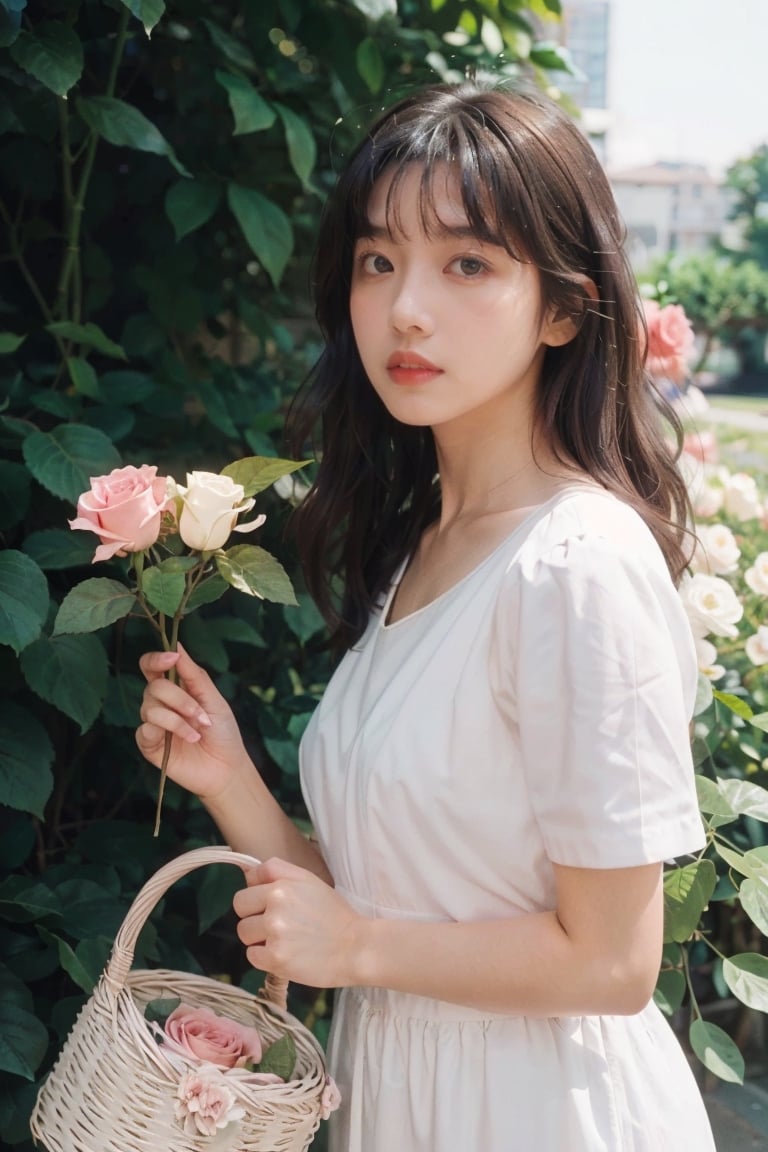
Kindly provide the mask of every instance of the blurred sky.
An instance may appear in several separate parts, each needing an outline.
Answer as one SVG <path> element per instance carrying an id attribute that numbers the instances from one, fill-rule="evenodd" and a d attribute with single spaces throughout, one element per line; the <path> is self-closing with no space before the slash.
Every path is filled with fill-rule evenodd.
<path id="1" fill-rule="evenodd" d="M 609 138 L 607 162 L 610 168 L 631 166 L 665 159 L 704 162 L 715 174 L 768 139 L 768 0 L 611 0 L 612 27 L 609 99 L 614 119 Z"/>

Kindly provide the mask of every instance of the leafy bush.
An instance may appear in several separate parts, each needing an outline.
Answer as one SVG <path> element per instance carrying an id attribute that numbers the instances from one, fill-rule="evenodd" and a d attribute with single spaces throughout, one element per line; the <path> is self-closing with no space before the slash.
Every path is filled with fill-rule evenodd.
<path id="1" fill-rule="evenodd" d="M 565 67 L 566 56 L 551 43 L 538 43 L 521 0 L 82 0 L 77 5 L 59 0 L 0 0 L 0 218 L 3 228 L 0 313 L 0 667 L 5 692 L 0 708 L 0 1125 L 4 1142 L 29 1146 L 27 1120 L 36 1085 L 97 977 L 132 894 L 166 857 L 214 838 L 209 819 L 193 800 L 170 787 L 160 837 L 151 836 L 157 774 L 140 761 L 132 738 L 142 684 L 136 672 L 138 654 L 154 641 L 145 624 L 128 616 L 91 634 L 58 635 L 52 623 L 70 589 L 91 576 L 92 542 L 65 526 L 90 478 L 122 464 L 150 464 L 181 478 L 188 469 L 217 471 L 234 458 L 278 454 L 285 406 L 317 354 L 317 339 L 307 299 L 308 263 L 322 200 L 363 122 L 407 86 L 488 66 L 500 74 Z M 248 596 L 201 606 L 184 620 L 185 643 L 229 698 L 275 793 L 299 822 L 304 818 L 297 781 L 297 743 L 329 674 L 320 619 L 302 589 L 294 558 L 281 535 L 290 489 L 283 497 L 271 489 L 258 499 L 268 518 L 261 542 L 284 562 L 298 591 L 299 607 L 263 606 Z M 142 936 L 138 962 L 214 972 L 253 983 L 227 919 L 232 880 L 213 871 L 178 886 Z M 299 988 L 295 1002 L 322 1037 L 328 1018 L 323 995 Z M 559 13 L 559 0 L 530 0 L 539 16 Z M 128 562 L 115 559 L 99 572 L 126 580 Z M 189 952 L 196 935 L 205 932 L 196 958 Z"/>

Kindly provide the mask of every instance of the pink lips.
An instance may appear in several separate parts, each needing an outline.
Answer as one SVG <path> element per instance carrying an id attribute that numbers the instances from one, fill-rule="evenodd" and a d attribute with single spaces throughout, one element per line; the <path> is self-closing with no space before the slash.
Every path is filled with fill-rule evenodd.
<path id="1" fill-rule="evenodd" d="M 386 365 L 389 376 L 397 384 L 413 385 L 427 382 L 433 379 L 443 371 L 418 353 L 401 351 L 391 354 Z"/>

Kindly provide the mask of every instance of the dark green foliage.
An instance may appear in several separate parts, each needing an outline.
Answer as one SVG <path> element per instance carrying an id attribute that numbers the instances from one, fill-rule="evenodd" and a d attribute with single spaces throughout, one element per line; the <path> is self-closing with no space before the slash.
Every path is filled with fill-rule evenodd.
<path id="1" fill-rule="evenodd" d="M 233 0 L 0 0 L 0 623 L 0 1130 L 4 1144 L 29 1148 L 27 1120 L 36 1087 L 103 967 L 114 933 L 139 885 L 168 857 L 216 837 L 200 805 L 169 785 L 160 838 L 151 836 L 158 774 L 139 758 L 133 738 L 142 686 L 136 659 L 155 639 L 129 603 L 102 597 L 103 627 L 84 637 L 67 628 L 66 594 L 88 578 L 125 585 L 125 559 L 89 567 L 96 539 L 67 530 L 77 497 L 98 476 L 123 463 L 152 464 L 183 481 L 186 470 L 219 470 L 231 460 L 280 453 L 284 411 L 319 348 L 308 299 L 309 259 L 324 196 L 364 124 L 383 104 L 423 80 L 491 67 L 501 74 L 563 64 L 536 44 L 524 3 L 513 0 Z M 221 595 L 213 580 L 184 625 L 184 643 L 209 669 L 241 720 L 247 740 L 271 787 L 295 819 L 304 820 L 297 775 L 297 743 L 329 673 L 321 622 L 304 592 L 284 527 L 288 506 L 266 481 L 256 508 L 269 516 L 260 541 L 285 564 L 298 591 L 299 607 Z M 176 886 L 142 934 L 137 961 L 255 981 L 233 931 L 230 885 L 199 875 Z M 324 998 L 310 1010 L 318 1036 L 328 1033 Z M 298 988 L 292 1006 L 306 1016 L 316 993 Z M 531 5 L 542 17 L 560 11 L 556 0 Z"/>

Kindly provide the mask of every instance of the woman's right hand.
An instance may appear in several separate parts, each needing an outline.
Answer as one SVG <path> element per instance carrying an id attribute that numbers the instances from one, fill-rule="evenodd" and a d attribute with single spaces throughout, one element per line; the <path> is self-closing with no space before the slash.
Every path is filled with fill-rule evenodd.
<path id="1" fill-rule="evenodd" d="M 178 652 L 150 652 L 140 658 L 140 668 L 147 681 L 140 711 L 142 722 L 136 733 L 137 746 L 147 760 L 159 768 L 162 763 L 166 732 L 173 736 L 168 767 L 169 777 L 204 801 L 215 798 L 231 784 L 237 774 L 249 761 L 236 720 L 227 702 L 216 688 L 208 674 L 179 646 Z M 180 682 L 176 684 L 167 679 L 166 674 L 174 666 Z"/>

